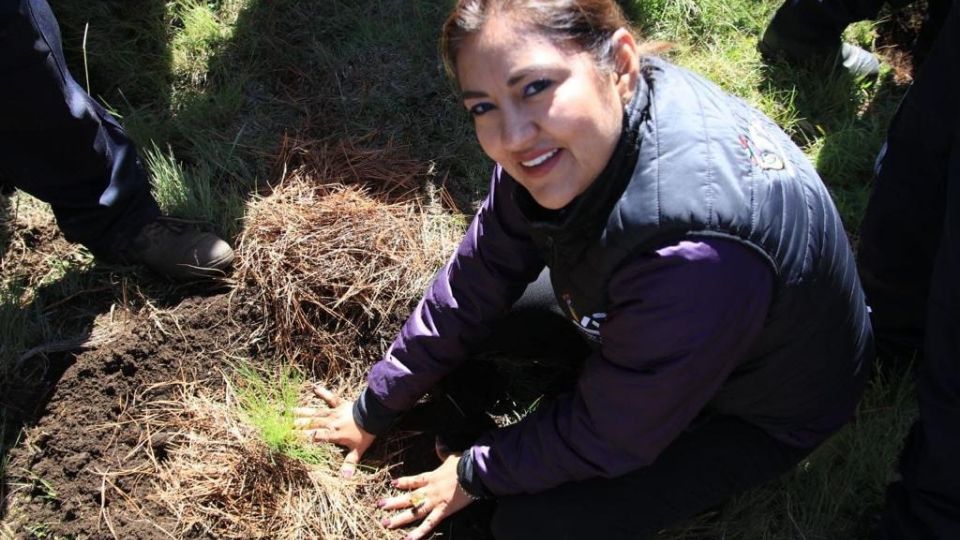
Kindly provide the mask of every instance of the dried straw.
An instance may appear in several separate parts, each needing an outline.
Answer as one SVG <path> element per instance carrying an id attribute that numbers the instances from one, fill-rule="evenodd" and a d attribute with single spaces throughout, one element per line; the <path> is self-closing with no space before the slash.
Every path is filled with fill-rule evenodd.
<path id="1" fill-rule="evenodd" d="M 151 476 L 158 500 L 163 501 L 176 519 L 174 537 L 204 531 L 216 538 L 235 539 L 262 538 L 383 538 L 388 534 L 372 516 L 375 503 L 389 489 L 387 469 L 363 469 L 352 480 L 346 480 L 337 475 L 341 453 L 331 446 L 331 463 L 309 465 L 270 451 L 258 439 L 258 435 L 239 414 L 229 384 L 225 395 L 211 392 L 194 383 L 180 383 L 181 393 L 178 399 L 147 404 L 149 412 L 140 428 L 153 433 L 167 434 L 150 446 L 164 448 L 164 458 L 155 460 Z"/>
<path id="2" fill-rule="evenodd" d="M 277 349 L 289 358 L 296 358 L 325 373 L 334 373 L 342 367 L 340 363 L 377 358 L 445 258 L 449 255 L 460 233 L 454 219 L 445 214 L 424 212 L 423 205 L 409 189 L 413 171 L 409 162 L 386 163 L 383 155 L 367 152 L 348 154 L 343 146 L 336 152 L 317 153 L 309 163 L 289 174 L 270 195 L 251 201 L 239 245 L 240 261 L 236 276 L 241 287 L 262 306 Z M 366 187 L 361 187 L 357 178 L 364 178 Z M 335 178 L 338 183 L 325 183 L 328 178 Z"/>
<path id="3" fill-rule="evenodd" d="M 297 363 L 346 398 L 359 392 L 366 362 L 376 360 L 460 236 L 458 219 L 434 210 L 417 195 L 424 168 L 389 151 L 359 150 L 350 144 L 289 143 L 285 155 L 295 165 L 269 193 L 250 201 L 238 249 L 239 260 L 235 273 L 235 301 L 255 304 L 266 320 L 250 336 L 269 335 L 275 350 L 265 353 Z M 146 433 L 175 433 L 163 445 L 164 458 L 153 459 L 151 478 L 158 496 L 176 517 L 175 535 L 202 533 L 219 538 L 384 538 L 388 533 L 376 521 L 372 504 L 388 487 L 386 469 L 363 470 L 350 481 L 337 475 L 342 457 L 331 445 L 331 462 L 311 465 L 268 451 L 255 428 L 243 418 L 229 384 L 224 391 L 211 391 L 199 383 L 183 382 L 179 398 L 150 404 L 134 422 Z M 149 453 L 155 444 L 144 444 Z"/>

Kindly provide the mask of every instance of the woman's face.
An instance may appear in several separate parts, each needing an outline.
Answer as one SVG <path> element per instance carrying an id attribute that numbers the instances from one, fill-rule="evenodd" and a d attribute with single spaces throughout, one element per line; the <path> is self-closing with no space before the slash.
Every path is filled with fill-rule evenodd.
<path id="1" fill-rule="evenodd" d="M 621 132 L 623 101 L 633 89 L 619 82 L 617 74 L 600 71 L 590 53 L 557 47 L 548 36 L 517 23 L 508 16 L 497 16 L 487 22 L 481 30 L 465 41 L 457 57 L 457 68 L 464 104 L 473 117 L 478 140 L 485 153 L 498 163 L 515 179 L 526 188 L 537 203 L 549 210 L 564 207 L 587 188 L 600 174 L 613 153 Z"/>

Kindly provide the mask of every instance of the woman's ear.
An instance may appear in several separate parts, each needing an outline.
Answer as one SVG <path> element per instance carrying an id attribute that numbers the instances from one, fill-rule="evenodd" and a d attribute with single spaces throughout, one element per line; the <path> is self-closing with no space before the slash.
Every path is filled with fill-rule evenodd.
<path id="1" fill-rule="evenodd" d="M 613 63 L 615 74 L 615 83 L 619 96 L 624 104 L 628 103 L 632 97 L 637 85 L 640 67 L 640 58 L 637 44 L 631 32 L 625 28 L 620 28 L 612 35 Z"/>

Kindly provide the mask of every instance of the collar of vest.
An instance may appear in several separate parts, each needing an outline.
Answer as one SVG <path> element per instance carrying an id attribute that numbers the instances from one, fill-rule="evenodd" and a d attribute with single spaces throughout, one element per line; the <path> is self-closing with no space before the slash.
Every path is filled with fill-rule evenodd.
<path id="1" fill-rule="evenodd" d="M 530 226 L 533 237 L 547 238 L 550 245 L 572 248 L 588 246 L 600 235 L 610 213 L 628 185 L 637 161 L 639 140 L 639 126 L 649 113 L 650 96 L 649 65 L 644 65 L 633 97 L 624 110 L 621 135 L 613 154 L 603 170 L 584 192 L 560 210 L 550 211 L 537 204 L 527 190 L 510 178 L 517 186 L 515 193 L 517 205 Z M 562 253 L 562 257 L 568 260 L 575 259 L 580 253 Z"/>

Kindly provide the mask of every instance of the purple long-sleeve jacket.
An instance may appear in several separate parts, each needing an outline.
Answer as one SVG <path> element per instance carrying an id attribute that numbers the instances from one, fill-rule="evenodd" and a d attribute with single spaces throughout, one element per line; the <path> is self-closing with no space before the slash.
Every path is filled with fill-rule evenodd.
<path id="1" fill-rule="evenodd" d="M 588 359 L 574 392 L 544 404 L 517 424 L 487 434 L 465 454 L 460 480 L 478 491 L 499 495 L 536 492 L 570 481 L 620 475 L 648 464 L 691 423 L 749 349 L 762 328 L 773 290 L 773 270 L 752 250 L 730 239 L 695 236 L 634 257 L 611 277 L 608 313 L 600 328 L 600 349 Z M 493 322 L 502 317 L 544 266 L 530 238 L 527 223 L 510 194 L 518 187 L 496 169 L 489 193 L 454 256 L 440 272 L 382 360 L 371 369 L 367 388 L 355 408 L 355 420 L 370 433 L 380 434 L 399 413 L 408 409 L 434 384 L 467 357 L 467 350 L 487 336 Z"/>

